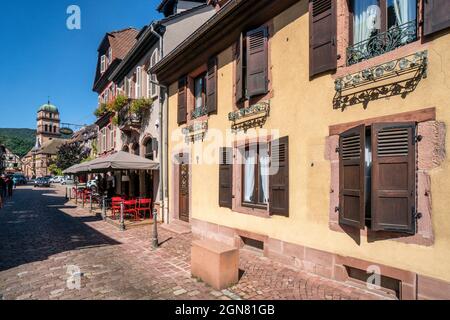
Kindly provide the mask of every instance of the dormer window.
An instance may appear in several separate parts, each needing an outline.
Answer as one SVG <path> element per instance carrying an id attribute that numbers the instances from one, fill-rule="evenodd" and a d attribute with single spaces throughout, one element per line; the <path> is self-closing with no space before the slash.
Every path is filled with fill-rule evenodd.
<path id="1" fill-rule="evenodd" d="M 104 73 L 106 70 L 106 57 L 107 56 L 103 55 L 101 57 L 101 73 Z"/>

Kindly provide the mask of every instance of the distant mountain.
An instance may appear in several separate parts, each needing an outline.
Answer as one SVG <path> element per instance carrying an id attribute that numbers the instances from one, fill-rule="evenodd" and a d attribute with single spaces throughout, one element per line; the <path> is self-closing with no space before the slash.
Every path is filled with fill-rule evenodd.
<path id="1" fill-rule="evenodd" d="M 18 129 L 4 128 L 0 128 L 0 144 L 2 144 L 12 152 L 18 156 L 23 157 L 35 144 L 36 134 L 36 130 L 30 129 Z"/>

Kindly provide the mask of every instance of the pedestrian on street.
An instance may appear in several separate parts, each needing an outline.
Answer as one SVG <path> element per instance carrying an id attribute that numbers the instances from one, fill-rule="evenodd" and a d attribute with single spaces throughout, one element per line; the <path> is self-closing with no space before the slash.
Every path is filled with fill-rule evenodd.
<path id="1" fill-rule="evenodd" d="M 7 192 L 9 200 L 10 199 L 12 199 L 13 195 L 14 182 L 12 178 L 8 178 L 7 183 L 6 181 L 7 188 Z"/>
<path id="2" fill-rule="evenodd" d="M 2 176 L 4 175 L 0 176 L 0 210 L 3 206 L 4 190 L 6 189 L 6 185 L 4 180 L 4 176 Z"/>

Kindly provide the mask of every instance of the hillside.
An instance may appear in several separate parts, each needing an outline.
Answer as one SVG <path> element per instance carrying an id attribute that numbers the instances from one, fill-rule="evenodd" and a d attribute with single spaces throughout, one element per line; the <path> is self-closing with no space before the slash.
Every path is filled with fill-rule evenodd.
<path id="1" fill-rule="evenodd" d="M 25 155 L 35 144 L 35 140 L 36 130 L 30 129 L 18 129 L 0 128 L 0 144 L 4 145 L 15 154 L 21 157 Z"/>

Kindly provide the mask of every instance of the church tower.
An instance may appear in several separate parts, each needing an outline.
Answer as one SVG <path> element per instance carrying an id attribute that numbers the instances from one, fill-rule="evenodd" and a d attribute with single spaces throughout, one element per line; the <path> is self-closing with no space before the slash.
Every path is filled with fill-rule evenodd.
<path id="1" fill-rule="evenodd" d="M 58 108 L 55 106 L 50 104 L 50 100 L 47 104 L 42 105 L 39 109 L 37 113 L 37 126 L 36 143 L 42 146 L 51 140 L 61 137 L 60 130 L 60 116 Z"/>

